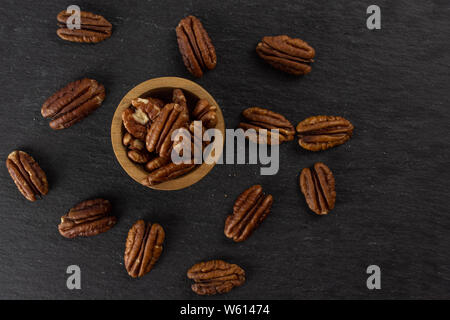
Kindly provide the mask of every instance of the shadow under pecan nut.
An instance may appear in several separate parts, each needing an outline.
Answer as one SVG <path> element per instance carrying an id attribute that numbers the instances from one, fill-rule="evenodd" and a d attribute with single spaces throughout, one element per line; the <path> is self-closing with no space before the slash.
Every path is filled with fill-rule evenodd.
<path id="1" fill-rule="evenodd" d="M 301 190 L 310 209 L 318 215 L 324 215 L 334 208 L 336 198 L 335 181 L 332 171 L 324 164 L 319 162 L 314 164 L 313 168 L 304 168 L 301 173 L 299 182 Z"/>
<path id="2" fill-rule="evenodd" d="M 51 118 L 53 119 L 49 124 L 51 128 L 57 130 L 67 128 L 84 118 L 97 109 L 102 103 L 105 97 L 105 88 L 95 80 L 85 78 L 85 79 L 74 81 L 54 94 L 44 102 L 41 109 L 41 113 L 44 118 Z"/>
<path id="3" fill-rule="evenodd" d="M 168 157 L 170 153 L 173 143 L 171 137 L 173 132 L 178 129 L 183 127 L 187 127 L 189 116 L 185 108 L 177 104 L 171 103 L 164 106 L 159 115 L 148 131 L 146 137 L 146 147 L 149 152 L 155 152 L 164 157 Z"/>
<path id="4" fill-rule="evenodd" d="M 48 181 L 45 173 L 34 159 L 26 153 L 22 151 L 13 151 L 8 156 L 6 163 L 7 168 L 10 175 L 18 189 L 27 200 L 34 201 L 38 198 L 48 193 Z"/>
<path id="5" fill-rule="evenodd" d="M 70 28 L 67 24 L 67 22 L 72 13 L 67 13 L 65 9 L 57 15 L 58 27 L 57 34 L 61 39 L 73 42 L 86 43 L 95 43 L 100 42 L 110 37 L 112 33 L 112 24 L 102 16 L 88 12 L 80 11 L 80 29 Z"/>
<path id="6" fill-rule="evenodd" d="M 111 203 L 107 200 L 98 198 L 84 201 L 78 204 L 74 207 L 65 215 L 61 217 L 61 222 L 58 227 L 58 229 L 61 235 L 66 238 L 85 237 L 93 236 L 107 231 L 113 227 L 117 221 L 117 217 L 110 215 L 111 209 Z"/>
<path id="7" fill-rule="evenodd" d="M 270 195 L 264 195 L 261 185 L 255 185 L 243 192 L 237 199 L 233 208 L 233 214 L 229 215 L 226 220 L 225 223 L 224 233 L 226 237 L 232 239 L 236 242 L 240 242 L 246 240 L 266 217 L 270 212 L 273 201 L 273 197 Z"/>
<path id="8" fill-rule="evenodd" d="M 315 50 L 303 40 L 296 38 L 291 38 L 286 35 L 282 35 L 278 36 L 267 36 L 263 38 L 261 42 L 257 45 L 256 50 L 257 54 L 265 61 L 275 68 L 288 73 L 296 75 L 305 75 L 311 72 L 311 68 L 310 63 L 312 63 L 315 56 Z"/>
<path id="9" fill-rule="evenodd" d="M 200 99 L 197 103 L 192 113 L 192 116 L 197 120 L 202 121 L 202 125 L 207 128 L 213 128 L 216 126 L 217 122 L 217 107 L 209 104 L 209 102 L 205 99 Z"/>
<path id="10" fill-rule="evenodd" d="M 203 262 L 196 264 L 189 269 L 187 273 L 187 277 L 195 281 L 195 282 L 191 287 L 194 292 L 199 295 L 210 295 L 227 293 L 228 292 L 235 287 L 240 286 L 245 282 L 245 272 L 242 268 L 235 264 L 231 264 L 221 260 L 210 260 L 212 261 Z"/>
<path id="11" fill-rule="evenodd" d="M 205 68 L 210 70 L 215 68 L 217 61 L 215 49 L 207 33 L 199 19 L 193 16 L 188 16 L 180 21 L 176 28 L 176 32 L 179 49 L 185 65 L 189 72 L 193 74 L 196 77 L 201 77 Z"/>
<path id="12" fill-rule="evenodd" d="M 239 124 L 239 127 L 245 130 L 253 129 L 256 131 L 256 135 L 247 135 L 245 136 L 255 143 L 268 144 L 278 144 L 287 141 L 294 140 L 295 130 L 292 124 L 283 116 L 267 109 L 256 107 L 252 107 L 243 111 L 242 114 L 244 121 Z M 272 130 L 278 130 L 278 134 L 270 131 Z M 262 129 L 268 130 L 262 134 Z"/>
<path id="13" fill-rule="evenodd" d="M 141 183 L 146 186 L 150 186 L 158 184 L 167 181 L 177 178 L 189 172 L 195 168 L 195 164 L 187 163 L 188 164 L 183 163 L 177 164 L 173 163 L 169 163 L 162 166 L 151 172 Z"/>
<path id="14" fill-rule="evenodd" d="M 142 220 L 138 220 L 129 231 L 126 241 L 126 245 L 124 257 L 125 267 L 129 275 L 134 278 L 143 276 L 151 270 L 158 260 L 163 250 L 163 244 L 165 237 L 165 232 L 161 225 L 154 223 L 155 224 L 147 223 Z"/>
<path id="15" fill-rule="evenodd" d="M 344 143 L 351 138 L 354 128 L 350 121 L 338 116 L 314 116 L 304 120 L 298 124 L 296 128 L 299 138 L 299 145 L 305 149 L 312 151 L 318 151 L 325 150 Z"/>

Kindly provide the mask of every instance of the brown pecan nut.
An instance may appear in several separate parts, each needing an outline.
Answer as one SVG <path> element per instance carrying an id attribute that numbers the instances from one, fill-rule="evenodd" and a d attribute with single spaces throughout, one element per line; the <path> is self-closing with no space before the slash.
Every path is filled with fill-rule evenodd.
<path id="1" fill-rule="evenodd" d="M 149 118 L 147 114 L 140 109 L 129 107 L 122 112 L 122 120 L 125 128 L 131 135 L 140 140 L 145 140 L 147 132 L 147 125 L 149 122 Z"/>
<path id="2" fill-rule="evenodd" d="M 88 12 L 80 11 L 80 29 L 73 28 L 71 29 L 67 22 L 72 13 L 64 10 L 57 15 L 58 26 L 57 35 L 62 39 L 73 42 L 86 43 L 96 43 L 104 40 L 110 37 L 112 32 L 112 25 L 102 16 Z"/>
<path id="3" fill-rule="evenodd" d="M 288 73 L 296 75 L 305 75 L 311 72 L 311 68 L 310 63 L 312 63 L 315 56 L 315 50 L 304 41 L 296 38 L 291 38 L 286 35 L 281 35 L 277 36 L 267 36 L 263 38 L 261 42 L 257 45 L 256 50 L 257 54 L 264 60 L 275 68 Z"/>
<path id="4" fill-rule="evenodd" d="M 86 78 L 71 83 L 54 94 L 44 102 L 41 109 L 41 113 L 44 118 L 51 118 L 53 119 L 49 124 L 51 128 L 57 130 L 67 128 L 86 117 L 101 105 L 105 97 L 105 88 L 95 80 Z"/>
<path id="5" fill-rule="evenodd" d="M 141 140 L 134 138 L 130 133 L 126 132 L 122 139 L 123 145 L 127 147 L 131 150 L 134 150 L 141 151 L 145 149 L 145 143 Z"/>
<path id="6" fill-rule="evenodd" d="M 256 143 L 266 144 L 273 144 L 279 143 L 294 140 L 295 130 L 292 124 L 282 115 L 263 108 L 255 107 L 245 109 L 242 113 L 244 121 L 239 124 L 239 127 L 245 130 L 252 129 L 256 130 L 256 135 L 246 135 L 250 140 Z M 267 129 L 266 134 L 262 134 L 262 130 Z M 273 130 L 278 130 L 278 134 L 275 132 L 270 131 Z"/>
<path id="7" fill-rule="evenodd" d="M 162 252 L 165 233 L 161 225 L 154 223 L 147 223 L 142 220 L 138 220 L 129 231 L 126 241 L 126 245 L 124 257 L 125 267 L 129 275 L 134 278 L 143 276 L 150 271 L 158 260 Z"/>
<path id="8" fill-rule="evenodd" d="M 145 168 L 147 171 L 152 172 L 156 170 L 169 163 L 170 163 L 170 158 L 163 157 L 157 156 L 146 163 Z"/>
<path id="9" fill-rule="evenodd" d="M 146 113 L 146 114 L 150 120 L 150 121 L 154 121 L 156 119 L 164 105 L 163 101 L 159 99 L 149 97 L 147 98 L 137 98 L 132 100 L 131 103 L 135 108 L 142 111 Z"/>
<path id="10" fill-rule="evenodd" d="M 96 235 L 107 231 L 113 227 L 116 224 L 117 220 L 115 216 L 110 215 L 111 209 L 111 205 L 109 201 L 104 199 L 97 199 L 87 200 L 78 204 L 74 207 L 65 215 L 61 217 L 61 222 L 58 227 L 58 229 L 61 235 L 67 238 L 73 238 L 83 236 L 87 237 Z"/>
<path id="11" fill-rule="evenodd" d="M 173 163 L 169 163 L 153 171 L 142 181 L 142 184 L 146 186 L 150 186 L 154 185 L 170 180 L 174 179 L 181 176 L 195 168 L 195 164 L 187 163 L 188 164 L 183 163 L 177 164 Z"/>
<path id="12" fill-rule="evenodd" d="M 203 262 L 196 264 L 189 269 L 187 273 L 187 277 L 195 281 L 195 282 L 191 287 L 194 292 L 199 295 L 210 295 L 226 293 L 235 287 L 240 286 L 245 282 L 245 272 L 242 268 L 235 264 L 231 264 L 221 260 L 210 260 L 212 261 Z"/>
<path id="13" fill-rule="evenodd" d="M 316 151 L 325 150 L 344 143 L 349 140 L 352 135 L 354 127 L 349 121 L 341 117 L 335 116 L 314 116 L 304 120 L 297 125 L 296 129 L 299 136 L 299 145 L 305 149 L 312 151 Z"/>
<path id="14" fill-rule="evenodd" d="M 140 151 L 138 150 L 129 150 L 127 153 L 127 155 L 133 162 L 143 164 L 147 163 L 151 159 L 151 155 L 145 150 Z"/>
<path id="15" fill-rule="evenodd" d="M 314 164 L 313 169 L 304 168 L 301 173 L 299 182 L 301 190 L 305 197 L 307 203 L 310 209 L 317 214 L 321 215 L 328 214 L 330 210 L 334 208 L 336 198 L 335 181 L 332 171 L 324 164 L 319 162 Z"/>
<path id="16" fill-rule="evenodd" d="M 215 68 L 217 61 L 215 49 L 207 33 L 199 19 L 193 16 L 188 16 L 180 21 L 176 28 L 176 32 L 179 49 L 183 59 L 183 61 L 189 72 L 193 74 L 196 77 L 201 77 L 205 68 L 210 70 Z"/>
<path id="17" fill-rule="evenodd" d="M 195 120 L 199 120 L 202 121 L 203 126 L 207 128 L 213 128 L 216 126 L 217 122 L 217 107 L 209 104 L 209 102 L 205 99 L 200 99 L 197 103 L 192 113 L 192 117 L 193 116 Z"/>
<path id="18" fill-rule="evenodd" d="M 182 90 L 177 88 L 173 90 L 173 97 L 172 99 L 173 103 L 177 104 L 181 106 L 188 112 L 187 101 L 187 100 Z"/>
<path id="19" fill-rule="evenodd" d="M 36 197 L 40 197 L 48 193 L 48 183 L 46 175 L 35 160 L 28 154 L 22 151 L 13 151 L 8 156 L 6 163 L 7 168 L 10 175 L 19 190 L 25 198 L 31 201 L 35 201 Z"/>
<path id="20" fill-rule="evenodd" d="M 237 199 L 233 208 L 233 214 L 229 215 L 226 220 L 225 223 L 224 233 L 226 237 L 232 239 L 236 242 L 240 242 L 246 240 L 266 217 L 270 212 L 273 201 L 273 197 L 270 195 L 264 195 L 261 185 L 254 185 L 242 193 Z"/>
<path id="21" fill-rule="evenodd" d="M 156 152 L 161 156 L 168 157 L 173 144 L 171 136 L 174 131 L 182 127 L 187 127 L 187 123 L 189 119 L 189 116 L 185 109 L 180 105 L 172 103 L 164 106 L 159 115 L 148 131 L 146 137 L 146 147 L 149 152 Z"/>

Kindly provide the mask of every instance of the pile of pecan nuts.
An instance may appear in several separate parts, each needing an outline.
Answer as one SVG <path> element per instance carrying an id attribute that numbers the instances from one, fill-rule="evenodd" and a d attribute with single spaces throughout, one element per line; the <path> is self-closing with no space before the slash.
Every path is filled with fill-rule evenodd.
<path id="1" fill-rule="evenodd" d="M 188 106 L 186 98 L 180 89 L 174 89 L 172 101 L 165 101 L 152 97 L 142 97 L 134 99 L 122 115 L 124 129 L 123 144 L 127 149 L 127 155 L 133 162 L 143 165 L 149 173 L 143 184 L 150 186 L 177 177 L 195 168 L 193 163 L 179 165 L 171 162 L 170 154 L 178 142 L 170 139 L 171 133 L 180 128 L 191 130 L 193 120 L 201 120 L 205 128 L 214 128 L 217 122 L 216 107 L 211 105 L 205 100 L 199 100 L 195 106 Z M 243 129 L 254 129 L 255 135 L 246 137 L 257 143 L 271 144 L 292 141 L 297 133 L 299 145 L 306 150 L 315 151 L 325 150 L 344 143 L 349 140 L 353 132 L 353 125 L 346 119 L 336 116 L 314 116 L 301 121 L 296 128 L 281 114 L 263 108 L 253 107 L 242 111 L 242 121 L 238 126 Z M 47 99 L 41 109 L 42 116 L 51 119 L 50 127 L 56 130 L 68 128 L 88 115 L 100 106 L 105 98 L 105 88 L 95 80 L 86 78 L 70 83 Z M 152 269 L 162 253 L 165 233 L 161 225 L 138 220 L 131 228 L 126 239 L 124 259 L 127 272 L 132 277 L 141 277 Z M 272 195 L 264 193 L 261 185 L 254 185 L 243 192 L 236 200 L 232 213 L 225 220 L 224 235 L 237 243 L 246 240 L 270 213 L 273 201 Z M 283 35 L 263 38 L 256 48 L 257 54 L 265 61 L 275 68 L 294 75 L 307 75 L 311 70 L 315 50 L 302 40 Z M 187 68 L 195 77 L 201 77 L 204 71 L 214 69 L 217 63 L 215 48 L 200 20 L 192 15 L 180 20 L 176 33 L 180 52 Z M 108 231 L 116 224 L 117 218 L 111 214 L 111 203 L 104 199 L 91 199 L 79 203 L 62 216 L 58 229 L 61 235 L 67 238 L 96 235 Z M 240 266 L 220 260 L 212 260 L 194 265 L 187 272 L 188 278 L 193 280 L 192 290 L 201 296 L 227 292 L 245 282 L 245 272 Z M 335 205 L 336 196 L 334 175 L 325 164 L 318 162 L 311 168 L 304 168 L 301 172 L 299 182 L 300 188 L 310 209 L 318 215 L 327 214 Z M 7 168 L 16 186 L 26 199 L 33 201 L 46 195 L 49 189 L 46 174 L 32 157 L 23 151 L 13 151 L 6 161 Z M 88 12 L 81 12 L 81 29 L 71 29 L 67 24 L 70 15 L 63 10 L 57 17 L 59 38 L 73 42 L 96 43 L 111 37 L 113 27 L 104 17 Z M 277 133 L 262 134 L 262 129 L 278 129 Z"/>
<path id="2" fill-rule="evenodd" d="M 185 95 L 181 89 L 174 89 L 172 101 L 166 103 L 159 99 L 150 97 L 133 99 L 130 107 L 123 111 L 122 118 L 125 133 L 123 137 L 123 144 L 127 149 L 127 155 L 135 163 L 142 164 L 149 173 L 142 183 L 147 186 L 153 185 L 176 178 L 191 171 L 195 168 L 194 162 L 173 163 L 171 159 L 171 152 L 178 143 L 187 143 L 183 140 L 172 141 L 172 133 L 183 128 L 191 132 L 191 139 L 188 143 L 194 143 L 194 120 L 202 120 L 203 130 L 216 127 L 217 121 L 216 106 L 210 105 L 208 101 L 200 98 L 194 107 L 189 107 Z M 202 149 L 204 144 L 200 143 L 198 145 Z"/>

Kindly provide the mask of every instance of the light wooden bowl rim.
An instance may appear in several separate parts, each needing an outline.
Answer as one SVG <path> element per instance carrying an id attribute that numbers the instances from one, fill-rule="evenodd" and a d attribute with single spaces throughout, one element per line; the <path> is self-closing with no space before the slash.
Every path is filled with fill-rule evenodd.
<path id="1" fill-rule="evenodd" d="M 200 99 L 206 99 L 211 104 L 217 106 L 217 122 L 216 129 L 220 130 L 224 138 L 225 134 L 225 125 L 223 115 L 219 106 L 212 96 L 202 87 L 194 82 L 183 78 L 175 77 L 161 77 L 148 80 L 141 83 L 132 89 L 123 97 L 116 110 L 113 116 L 111 127 L 111 140 L 114 153 L 119 163 L 129 176 L 142 185 L 142 182 L 148 174 L 145 170 L 142 165 L 136 164 L 129 159 L 126 153 L 126 149 L 122 142 L 123 127 L 122 122 L 122 112 L 131 105 L 131 100 L 140 97 L 151 95 L 151 91 L 159 90 L 165 88 L 179 88 L 187 92 Z M 190 186 L 201 180 L 211 171 L 215 164 L 209 164 L 203 163 L 191 172 L 178 178 L 152 186 L 149 188 L 161 190 L 179 190 Z M 224 150 L 215 150 L 221 153 Z"/>

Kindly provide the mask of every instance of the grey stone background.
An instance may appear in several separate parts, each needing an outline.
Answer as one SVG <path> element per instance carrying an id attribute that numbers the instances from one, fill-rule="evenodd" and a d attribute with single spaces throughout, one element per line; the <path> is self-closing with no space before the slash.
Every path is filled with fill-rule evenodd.
<path id="1" fill-rule="evenodd" d="M 450 298 L 450 219 L 448 209 L 450 144 L 449 131 L 450 4 L 446 1 L 244 1 L 28 1 L 2 0 L 0 4 L 0 135 L 0 158 L 4 160 L 13 149 L 22 149 L 33 155 L 48 174 L 51 192 L 41 201 L 31 204 L 18 193 L 4 166 L 0 174 L 0 298 L 79 299 L 83 298 L 196 299 L 184 272 L 192 265 L 202 260 L 221 258 L 240 265 L 247 271 L 247 284 L 219 298 L 228 299 L 399 298 Z M 319 114 L 340 115 L 350 120 L 355 126 L 354 136 L 347 144 L 324 152 L 314 153 L 303 150 L 294 142 L 281 145 L 281 168 L 277 176 L 259 176 L 259 165 L 219 165 L 199 183 L 185 190 L 170 192 L 149 190 L 132 181 L 120 167 L 113 154 L 110 139 L 110 125 L 113 113 L 123 95 L 140 82 L 160 76 L 177 76 L 191 79 L 180 58 L 174 30 L 179 20 L 190 13 L 201 19 L 216 47 L 218 58 L 217 68 L 196 81 L 211 93 L 222 108 L 228 128 L 235 128 L 243 109 L 252 106 L 266 107 L 283 114 L 295 125 L 306 117 Z M 40 114 L 40 107 L 49 96 L 69 82 L 86 76 L 94 78 L 106 85 L 107 96 L 103 106 L 88 118 L 69 129 L 57 132 L 51 130 Z M 153 271 L 142 279 L 132 280 L 123 267 L 124 242 L 129 228 L 139 218 L 162 223 L 167 233 L 163 255 Z M 254 48 L 264 35 L 286 34 L 304 39 L 316 49 L 317 57 L 310 75 L 298 79 L 274 70 L 257 57 Z M 276 198 L 271 214 L 247 242 L 237 244 L 223 236 L 224 221 L 240 192 L 258 182 Z M 115 228 L 104 234 L 91 238 L 66 240 L 57 233 L 59 218 L 78 201 L 94 197 L 105 197 L 111 201 L 119 221 Z M 113 37 L 96 45 L 73 44 L 56 37 L 56 14 L 71 4 L 78 4 L 82 9 L 104 15 L 114 26 Z M 323 161 L 333 170 L 337 184 L 337 206 L 328 216 L 320 217 L 309 211 L 298 187 L 299 171 L 317 161 Z M 80 265 L 82 272 L 82 291 L 69 291 L 66 287 L 66 267 L 72 264 Z M 370 292 L 366 287 L 366 267 L 372 264 L 380 265 L 382 272 L 382 290 Z M 366 7 L 376 3 L 382 8 L 382 30 L 371 31 L 366 28 Z"/>

